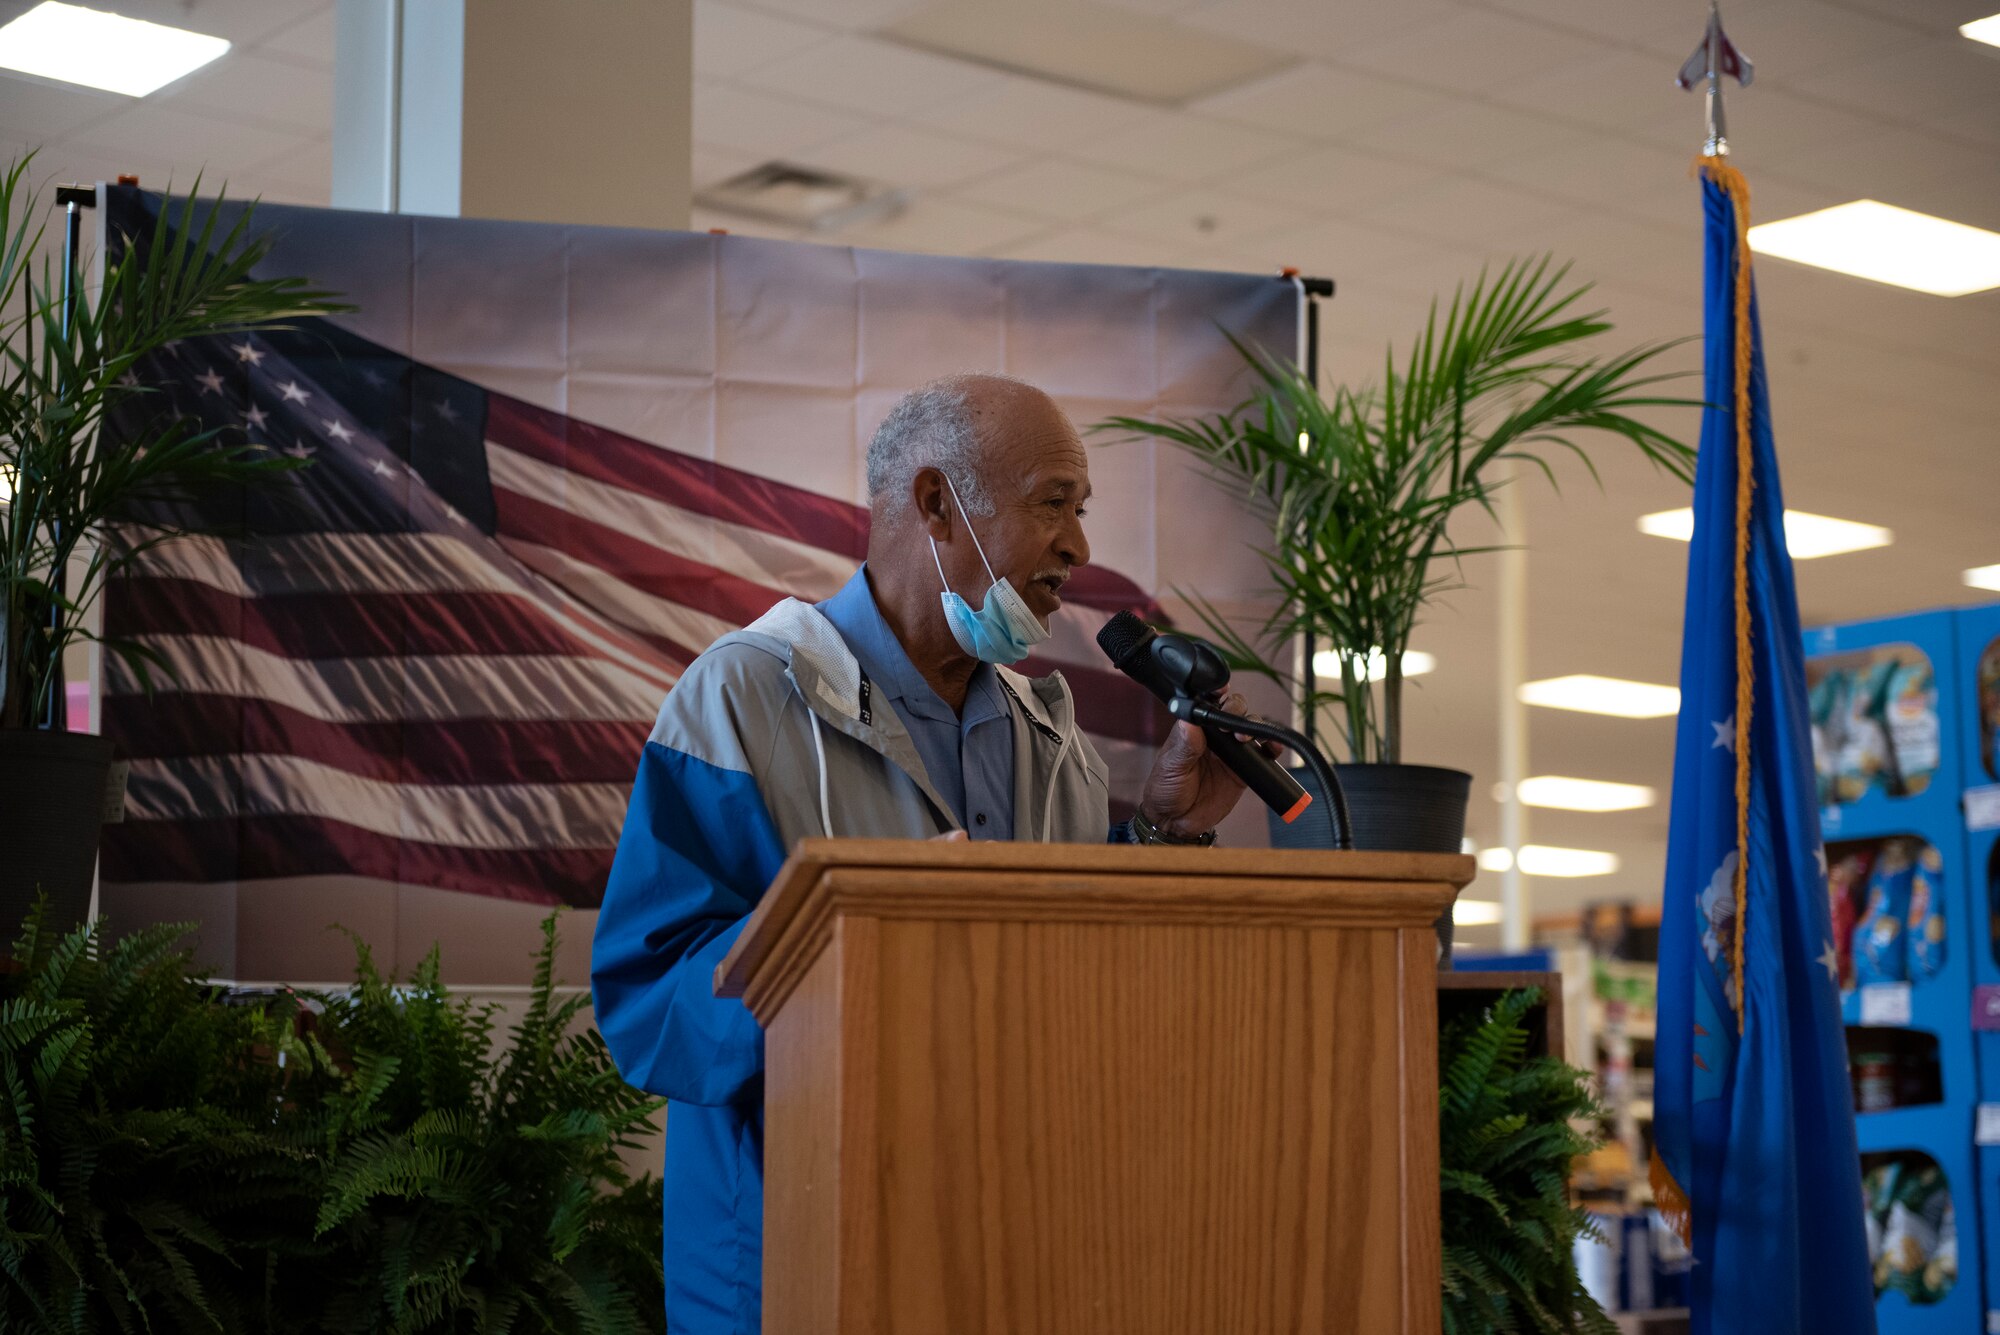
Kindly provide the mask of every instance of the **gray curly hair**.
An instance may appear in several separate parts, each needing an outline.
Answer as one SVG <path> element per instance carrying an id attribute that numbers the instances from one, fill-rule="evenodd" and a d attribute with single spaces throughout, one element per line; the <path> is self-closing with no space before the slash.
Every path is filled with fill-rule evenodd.
<path id="1" fill-rule="evenodd" d="M 991 517 L 996 506 L 984 483 L 979 438 L 969 401 L 968 386 L 973 379 L 998 379 L 1020 384 L 1009 377 L 960 374 L 934 380 L 898 399 L 873 436 L 867 454 L 867 481 L 872 505 L 886 497 L 907 494 L 916 473 L 924 467 L 936 467 L 949 477 L 968 516 Z"/>

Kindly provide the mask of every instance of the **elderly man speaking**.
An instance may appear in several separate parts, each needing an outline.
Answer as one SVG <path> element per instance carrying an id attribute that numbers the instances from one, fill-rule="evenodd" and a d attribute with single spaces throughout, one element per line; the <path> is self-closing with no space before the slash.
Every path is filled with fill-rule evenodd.
<path id="1" fill-rule="evenodd" d="M 698 656 L 666 699 L 643 754 L 595 935 L 592 977 L 598 1024 L 626 1079 L 668 1099 L 665 1264 L 670 1331 L 754 1335 L 761 1320 L 763 1034 L 741 1002 L 713 996 L 711 977 L 792 843 L 805 836 L 1205 843 L 1242 793 L 1242 783 L 1207 752 L 1199 729 L 1178 723 L 1157 757 L 1132 820 L 1110 824 L 1106 766 L 1077 725 L 1071 694 L 1059 673 L 1032 679 L 1009 669 L 1043 639 L 1067 577 L 1090 558 L 1083 522 L 1090 491 L 1086 453 L 1074 428 L 1047 394 L 1008 378 L 966 375 L 929 384 L 898 401 L 871 442 L 867 464 L 872 521 L 865 564 L 836 595 L 816 605 L 788 599 Z"/>

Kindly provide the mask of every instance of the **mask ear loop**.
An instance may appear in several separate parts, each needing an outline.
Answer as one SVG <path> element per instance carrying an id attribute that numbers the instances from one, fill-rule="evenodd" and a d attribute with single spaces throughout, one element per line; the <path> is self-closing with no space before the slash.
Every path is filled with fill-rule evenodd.
<path id="1" fill-rule="evenodd" d="M 954 499 L 955 504 L 965 522 L 968 532 L 975 544 L 975 550 L 979 555 L 991 583 L 997 583 L 998 579 L 983 552 L 983 546 L 980 542 L 955 487 L 950 475 L 940 470 L 941 474 L 945 477 Z M 935 539 L 931 539 L 935 561 L 937 557 Z M 944 578 L 940 561 L 939 570 L 941 581 Z M 946 588 L 950 589 L 947 582 Z"/>

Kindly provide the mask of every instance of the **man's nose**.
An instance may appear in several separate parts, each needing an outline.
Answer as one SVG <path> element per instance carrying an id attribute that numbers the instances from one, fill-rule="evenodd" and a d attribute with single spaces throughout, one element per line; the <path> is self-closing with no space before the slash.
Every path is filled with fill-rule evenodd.
<path id="1" fill-rule="evenodd" d="M 1080 567 L 1089 564 L 1090 548 L 1080 517 L 1072 514 L 1056 544 L 1056 553 L 1072 567 Z"/>

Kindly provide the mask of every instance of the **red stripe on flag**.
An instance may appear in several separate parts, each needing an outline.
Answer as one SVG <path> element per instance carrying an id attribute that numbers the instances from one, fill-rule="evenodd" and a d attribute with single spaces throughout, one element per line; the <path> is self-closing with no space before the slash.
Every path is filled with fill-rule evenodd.
<path id="1" fill-rule="evenodd" d="M 123 755 L 134 760 L 245 754 L 292 755 L 366 778 L 390 782 L 459 785 L 506 783 L 631 783 L 649 728 L 641 722 L 469 719 L 356 723 L 327 722 L 278 703 L 251 697 L 169 692 L 155 697 L 112 695 L 103 700 L 106 733 L 118 738 Z"/>
<path id="2" fill-rule="evenodd" d="M 497 443 L 573 473 L 656 498 L 693 511 L 861 560 L 866 551 L 867 513 L 843 501 L 653 445 L 498 394 L 489 394 L 487 434 Z"/>
<path id="3" fill-rule="evenodd" d="M 331 819 L 286 815 L 127 822 L 106 826 L 102 850 L 102 875 L 105 882 L 230 881 L 310 875 L 355 875 L 544 904 L 597 907 L 613 857 L 611 849 L 486 850 L 451 847 L 389 837 Z"/>
<path id="4" fill-rule="evenodd" d="M 499 535 L 549 547 L 598 568 L 641 592 L 706 614 L 738 627 L 750 623 L 784 597 L 783 593 L 714 566 L 674 555 L 638 538 L 573 512 L 512 491 L 494 488 Z"/>

